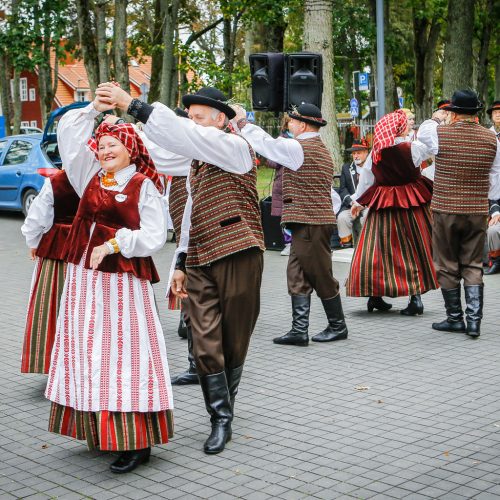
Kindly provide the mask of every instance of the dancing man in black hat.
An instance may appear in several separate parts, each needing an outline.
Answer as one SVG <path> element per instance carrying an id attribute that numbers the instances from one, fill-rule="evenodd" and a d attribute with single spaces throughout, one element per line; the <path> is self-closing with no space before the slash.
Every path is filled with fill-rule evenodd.
<path id="1" fill-rule="evenodd" d="M 259 154 L 286 167 L 283 173 L 283 206 L 282 223 L 293 232 L 287 271 L 288 290 L 292 300 L 292 329 L 284 335 L 274 339 L 274 343 L 281 344 L 307 346 L 309 341 L 308 331 L 311 295 L 314 289 L 322 301 L 328 320 L 328 326 L 320 333 L 312 337 L 312 341 L 325 342 L 346 339 L 348 334 L 341 303 L 338 281 L 333 277 L 330 244 L 335 218 L 332 207 L 331 191 L 334 171 L 334 165 L 331 156 L 319 135 L 319 129 L 327 124 L 318 108 L 311 104 L 303 104 L 295 111 L 290 113 L 289 129 L 296 139 L 273 138 L 256 125 L 247 124 L 245 111 L 239 107 L 235 121 L 243 136 Z"/>
<path id="2" fill-rule="evenodd" d="M 223 93 L 214 88 L 202 88 L 197 93 L 184 96 L 182 100 L 184 106 L 189 109 L 189 120 L 177 117 L 174 112 L 162 104 L 156 103 L 152 106 L 135 99 L 113 84 L 101 84 L 96 92 L 103 101 L 114 104 L 145 124 L 144 132 L 149 139 L 169 151 L 194 158 L 189 178 L 189 194 L 183 217 L 180 241 L 176 251 L 175 268 L 171 281 L 173 294 L 182 298 L 189 296 L 189 315 L 191 324 L 195 362 L 207 410 L 211 418 L 212 430 L 203 447 L 206 454 L 220 453 L 231 438 L 235 401 L 251 336 L 260 310 L 260 294 L 264 246 L 256 181 L 255 154 L 245 140 L 227 129 L 228 121 L 236 115 Z"/>
<path id="3" fill-rule="evenodd" d="M 468 89 L 454 92 L 451 103 L 440 108 L 451 113 L 450 124 L 441 124 L 438 113 L 434 114 L 433 119 L 425 121 L 419 129 L 418 139 L 427 146 L 429 155 L 434 155 L 436 164 L 431 208 L 433 212 L 433 260 L 445 303 L 447 320 L 431 325 L 435 330 L 466 333 L 472 337 L 479 337 L 483 306 L 483 280 L 482 257 L 486 234 L 488 210 L 488 199 L 500 198 L 500 146 L 494 134 L 477 123 L 476 116 L 482 106 L 476 94 Z M 464 283 L 467 325 L 464 322 L 461 301 L 461 279 Z"/>

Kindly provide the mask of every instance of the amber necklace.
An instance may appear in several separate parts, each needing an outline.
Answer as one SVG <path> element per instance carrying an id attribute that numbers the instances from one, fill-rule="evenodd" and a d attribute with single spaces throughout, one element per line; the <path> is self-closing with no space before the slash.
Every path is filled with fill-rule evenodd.
<path id="1" fill-rule="evenodd" d="M 118 185 L 118 184 L 114 177 L 114 173 L 112 172 L 105 172 L 105 173 L 101 178 L 101 182 L 104 187 L 112 187 Z"/>

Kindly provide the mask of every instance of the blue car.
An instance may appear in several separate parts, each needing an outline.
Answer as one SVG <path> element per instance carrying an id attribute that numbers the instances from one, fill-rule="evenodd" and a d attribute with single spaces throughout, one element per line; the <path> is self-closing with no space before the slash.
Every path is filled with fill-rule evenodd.
<path id="1" fill-rule="evenodd" d="M 69 110 L 87 106 L 89 102 L 76 102 L 52 112 L 49 117 L 43 134 L 8 136 L 0 139 L 0 210 L 22 211 L 26 216 L 30 205 L 41 189 L 46 177 L 53 175 L 61 168 L 61 160 L 58 153 L 57 138 L 55 131 L 56 121 Z"/>

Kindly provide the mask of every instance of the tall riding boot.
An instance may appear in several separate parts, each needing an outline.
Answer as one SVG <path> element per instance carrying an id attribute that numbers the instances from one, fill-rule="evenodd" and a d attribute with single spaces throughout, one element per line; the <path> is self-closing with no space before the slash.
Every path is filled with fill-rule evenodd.
<path id="1" fill-rule="evenodd" d="M 423 315 L 424 307 L 421 298 L 421 294 L 411 296 L 407 307 L 399 312 L 401 313 L 399 314 L 408 316 Z"/>
<path id="2" fill-rule="evenodd" d="M 307 346 L 309 341 L 308 334 L 310 307 L 311 298 L 310 295 L 291 295 L 292 305 L 292 329 L 284 335 L 273 339 L 274 344 L 294 345 L 301 346 Z"/>
<path id="3" fill-rule="evenodd" d="M 342 307 L 340 293 L 336 297 L 329 299 L 322 299 L 322 303 L 328 320 L 328 327 L 320 333 L 312 337 L 312 341 L 319 342 L 328 342 L 347 339 L 348 333 Z"/>
<path id="4" fill-rule="evenodd" d="M 447 319 L 441 322 L 432 324 L 432 328 L 439 331 L 456 332 L 466 332 L 465 324 L 463 320 L 463 312 L 461 302 L 461 289 L 459 287 L 452 289 L 441 289 L 445 304 Z"/>
<path id="5" fill-rule="evenodd" d="M 184 315 L 183 311 L 181 311 L 179 324 L 178 327 L 178 334 L 180 338 L 186 339 L 187 337 L 187 326 Z"/>
<path id="6" fill-rule="evenodd" d="M 193 345 L 192 332 L 191 327 L 188 326 L 187 329 L 188 353 L 188 361 L 189 365 L 188 370 L 172 378 L 171 383 L 173 385 L 181 385 L 198 384 L 199 382 L 198 374 L 197 373 L 195 359 L 193 353 Z"/>
<path id="7" fill-rule="evenodd" d="M 370 296 L 367 305 L 367 310 L 371 313 L 375 309 L 382 311 L 387 311 L 391 309 L 392 308 L 392 304 L 390 304 L 384 301 L 382 297 L 376 296 Z"/>
<path id="8" fill-rule="evenodd" d="M 217 454 L 224 450 L 225 444 L 231 440 L 232 434 L 231 424 L 233 416 L 227 380 L 225 371 L 220 373 L 200 376 L 200 382 L 205 402 L 206 408 L 210 416 L 212 428 L 210 435 L 204 445 L 204 452 L 208 454 Z"/>
<path id="9" fill-rule="evenodd" d="M 234 408 L 235 398 L 238 392 L 238 389 L 242 374 L 243 370 L 243 365 L 232 369 L 226 369 L 226 375 L 228 383 L 228 388 L 230 397 L 231 407 L 233 414 L 234 418 Z"/>
<path id="10" fill-rule="evenodd" d="M 483 313 L 484 285 L 470 285 L 468 286 L 464 286 L 465 293 L 466 307 L 465 312 L 467 325 L 466 330 L 467 335 L 476 338 L 480 336 L 480 326 Z"/>

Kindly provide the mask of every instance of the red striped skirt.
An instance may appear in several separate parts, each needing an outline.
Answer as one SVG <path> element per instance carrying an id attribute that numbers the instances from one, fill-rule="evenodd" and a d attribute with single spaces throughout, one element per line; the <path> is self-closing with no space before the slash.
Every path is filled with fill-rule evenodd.
<path id="1" fill-rule="evenodd" d="M 61 295 L 64 287 L 66 265 L 62 260 L 44 259 L 38 258 L 33 275 L 27 315 L 22 357 L 21 373 L 42 373 L 47 374 L 49 370 L 52 349 L 54 342 Z"/>
<path id="2" fill-rule="evenodd" d="M 99 449 L 103 451 L 124 451 L 141 449 L 168 442 L 169 438 L 173 436 L 173 411 L 169 410 L 143 413 L 137 412 L 113 412 L 109 411 L 91 412 L 80 411 L 52 402 L 49 423 L 49 431 L 71 437 L 80 440 L 86 440 L 89 449 Z"/>
<path id="3" fill-rule="evenodd" d="M 439 288 L 432 258 L 431 242 L 432 220 L 429 204 L 407 209 L 393 208 L 374 210 L 370 209 L 352 260 L 350 273 L 346 283 L 347 296 L 382 296 L 395 297 L 422 294 L 429 290 Z"/>

